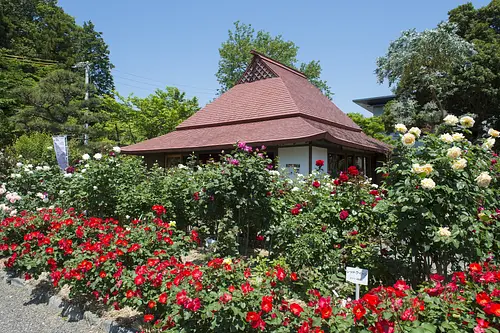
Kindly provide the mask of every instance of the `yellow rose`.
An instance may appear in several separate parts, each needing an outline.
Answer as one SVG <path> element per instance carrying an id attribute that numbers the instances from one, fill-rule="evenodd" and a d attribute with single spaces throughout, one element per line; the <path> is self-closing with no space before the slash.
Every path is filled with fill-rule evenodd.
<path id="1" fill-rule="evenodd" d="M 176 221 L 170 221 L 169 224 L 170 227 L 176 227 Z"/>
<path id="2" fill-rule="evenodd" d="M 453 148 L 449 148 L 447 152 L 447 156 L 450 158 L 455 159 L 461 156 L 462 150 L 458 147 L 451 147 Z"/>
<path id="3" fill-rule="evenodd" d="M 408 132 L 412 134 L 417 138 L 419 138 L 421 134 L 421 130 L 417 127 L 412 127 Z"/>
<path id="4" fill-rule="evenodd" d="M 487 139 L 486 139 L 482 146 L 483 148 L 490 149 L 495 145 L 495 139 L 491 137 Z"/>
<path id="5" fill-rule="evenodd" d="M 467 165 L 467 160 L 463 158 L 460 158 L 452 162 L 452 169 L 457 170 L 463 170 Z"/>
<path id="6" fill-rule="evenodd" d="M 447 133 L 445 134 L 444 134 L 440 136 L 440 140 L 441 140 L 446 143 L 452 143 L 453 141 L 453 136 Z"/>
<path id="7" fill-rule="evenodd" d="M 500 131 L 495 130 L 493 129 L 489 129 L 488 133 L 490 136 L 495 138 L 500 136 Z"/>
<path id="8" fill-rule="evenodd" d="M 400 123 L 395 125 L 395 130 L 398 132 L 402 133 L 406 133 L 407 131 L 407 127 L 403 124 Z"/>
<path id="9" fill-rule="evenodd" d="M 422 166 L 423 171 L 428 175 L 433 171 L 433 168 L 431 164 L 426 164 Z"/>
<path id="10" fill-rule="evenodd" d="M 451 235 L 451 233 L 448 227 L 440 227 L 438 232 L 439 236 L 444 237 L 450 237 Z"/>
<path id="11" fill-rule="evenodd" d="M 418 164 L 413 164 L 412 167 L 412 171 L 417 174 L 420 174 L 424 172 L 423 167 Z"/>
<path id="12" fill-rule="evenodd" d="M 488 187 L 492 179 L 488 172 L 483 172 L 475 179 L 479 187 Z"/>
<path id="13" fill-rule="evenodd" d="M 469 116 L 465 116 L 461 118 L 460 119 L 460 124 L 464 127 L 468 128 L 473 127 L 475 122 L 473 118 Z"/>
<path id="14" fill-rule="evenodd" d="M 453 133 L 452 135 L 453 141 L 458 142 L 462 141 L 465 138 L 463 134 L 461 133 Z"/>
<path id="15" fill-rule="evenodd" d="M 434 181 L 432 179 L 428 178 L 425 178 L 421 180 L 420 185 L 423 187 L 421 188 L 432 190 L 430 189 L 434 189 L 436 185 Z"/>
<path id="16" fill-rule="evenodd" d="M 453 115 L 448 115 L 442 120 L 448 125 L 455 126 L 459 121 L 457 117 Z"/>
<path id="17" fill-rule="evenodd" d="M 403 135 L 402 139 L 402 143 L 406 146 L 413 146 L 415 143 L 415 139 L 416 139 L 414 135 L 410 133 L 407 133 Z"/>
<path id="18" fill-rule="evenodd" d="M 232 259 L 230 258 L 226 258 L 223 260 L 223 264 L 226 264 L 231 265 L 232 263 Z"/>

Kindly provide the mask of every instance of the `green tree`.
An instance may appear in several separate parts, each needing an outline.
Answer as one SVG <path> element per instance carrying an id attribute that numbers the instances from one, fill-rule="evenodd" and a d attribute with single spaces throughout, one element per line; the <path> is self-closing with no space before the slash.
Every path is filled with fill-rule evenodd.
<path id="1" fill-rule="evenodd" d="M 326 81 L 320 79 L 321 69 L 319 61 L 314 61 L 298 64 L 297 55 L 299 48 L 294 42 L 285 40 L 281 35 L 273 36 L 268 32 L 262 30 L 255 32 L 252 26 L 238 21 L 234 23 L 234 30 L 229 30 L 228 40 L 224 41 L 219 49 L 220 58 L 219 62 L 219 66 L 216 76 L 221 87 L 218 92 L 223 93 L 233 87 L 244 72 L 252 57 L 250 51 L 255 50 L 280 62 L 288 66 L 298 69 L 306 75 L 312 83 L 322 91 L 329 99 L 333 95 Z"/>
<path id="2" fill-rule="evenodd" d="M 96 99 L 91 99 L 85 102 L 84 97 L 85 89 L 83 80 L 81 76 L 72 72 L 64 70 L 57 70 L 50 73 L 35 85 L 31 87 L 22 87 L 15 91 L 19 99 L 24 101 L 25 104 L 21 106 L 13 117 L 14 122 L 25 132 L 37 131 L 55 134 L 69 134 L 75 136 L 82 134 L 84 130 L 84 124 L 87 122 L 92 123 L 97 121 L 90 110 L 88 113 L 86 107 L 92 108 L 95 107 Z"/>
<path id="3" fill-rule="evenodd" d="M 376 72 L 379 84 L 387 80 L 399 98 L 387 106 L 386 111 L 390 114 L 387 119 L 423 127 L 427 126 L 431 127 L 440 122 L 444 114 L 451 113 L 458 115 L 471 114 L 476 118 L 476 122 L 482 125 L 482 130 L 500 126 L 500 26 L 499 22 L 500 12 L 500 0 L 494 0 L 488 5 L 477 10 L 469 3 L 450 10 L 448 22 L 439 24 L 437 28 L 419 33 L 414 30 L 404 31 L 399 39 L 391 43 L 385 56 L 378 59 Z M 480 135 L 481 131 L 476 129 L 475 134 Z"/>
<path id="4" fill-rule="evenodd" d="M 347 115 L 362 129 L 365 134 L 372 137 L 385 142 L 389 143 L 393 142 L 390 136 L 386 134 L 388 132 L 385 128 L 384 124 L 381 117 L 374 116 L 372 117 L 365 117 L 359 113 L 348 113 Z"/>
<path id="5" fill-rule="evenodd" d="M 89 61 L 91 65 L 90 74 L 90 81 L 95 88 L 98 95 L 104 95 L 111 94 L 114 88 L 114 84 L 111 70 L 114 66 L 111 64 L 109 56 L 109 49 L 102 36 L 102 33 L 95 31 L 95 25 L 90 21 L 88 22 L 84 22 L 83 26 L 78 33 L 76 61 Z"/>
<path id="6" fill-rule="evenodd" d="M 198 99 L 194 97 L 190 99 L 176 87 L 168 87 L 164 90 L 158 89 L 152 94 L 144 98 L 137 97 L 132 95 L 126 98 L 119 95 L 115 98 L 109 97 L 105 98 L 102 106 L 109 118 L 108 122 L 101 124 L 96 124 L 96 127 L 100 127 L 103 131 L 108 133 L 108 137 L 121 143 L 134 143 L 142 140 L 156 137 L 173 131 L 179 124 L 199 110 Z"/>

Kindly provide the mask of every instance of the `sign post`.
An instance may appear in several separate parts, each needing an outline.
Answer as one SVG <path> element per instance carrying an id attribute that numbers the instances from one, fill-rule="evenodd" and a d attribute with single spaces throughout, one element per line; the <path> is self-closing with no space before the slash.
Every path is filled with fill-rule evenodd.
<path id="1" fill-rule="evenodd" d="M 360 289 L 360 285 L 368 285 L 368 270 L 366 269 L 350 267 L 346 267 L 346 281 L 349 282 L 354 283 L 356 286 L 356 300 L 360 299 L 359 298 Z"/>

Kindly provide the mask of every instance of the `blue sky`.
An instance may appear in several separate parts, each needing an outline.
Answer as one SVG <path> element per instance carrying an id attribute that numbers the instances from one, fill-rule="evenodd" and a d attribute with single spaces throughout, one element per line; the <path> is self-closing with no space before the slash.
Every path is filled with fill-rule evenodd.
<path id="1" fill-rule="evenodd" d="M 215 97 L 218 83 L 215 77 L 219 59 L 218 49 L 236 20 L 252 24 L 256 30 L 265 30 L 274 35 L 280 34 L 300 47 L 298 57 L 299 61 L 320 60 L 323 69 L 322 78 L 326 80 L 335 94 L 333 101 L 345 112 L 360 112 L 366 114 L 362 108 L 353 103 L 352 99 L 390 94 L 388 84 L 378 85 L 374 73 L 376 58 L 384 54 L 390 42 L 398 37 L 401 31 L 412 28 L 419 30 L 433 28 L 441 21 L 447 19 L 447 11 L 469 1 L 455 0 L 387 0 L 273 1 L 269 0 L 237 1 L 214 0 L 210 1 L 126 0 L 60 0 L 59 4 L 80 23 L 91 19 L 110 47 L 112 61 L 116 68 L 114 75 L 117 91 L 123 95 L 133 94 L 144 97 L 158 88 L 175 85 L 189 96 L 197 96 L 202 106 Z M 488 4 L 489 0 L 471 1 L 476 8 Z"/>

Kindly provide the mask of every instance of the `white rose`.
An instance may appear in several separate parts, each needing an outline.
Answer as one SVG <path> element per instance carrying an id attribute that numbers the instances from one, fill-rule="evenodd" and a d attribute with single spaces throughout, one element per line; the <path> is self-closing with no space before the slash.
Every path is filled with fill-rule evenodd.
<path id="1" fill-rule="evenodd" d="M 28 168 L 32 169 L 33 167 L 33 165 L 32 164 L 28 164 L 27 167 Z"/>
<path id="2" fill-rule="evenodd" d="M 117 146 L 116 146 L 112 148 L 115 153 L 120 153 L 121 152 L 121 148 Z"/>
<path id="3" fill-rule="evenodd" d="M 402 143 L 406 146 L 413 146 L 415 143 L 415 139 L 416 139 L 414 135 L 410 133 L 407 133 L 403 135 L 402 139 Z"/>
<path id="4" fill-rule="evenodd" d="M 417 174 L 420 174 L 424 172 L 423 168 L 421 168 L 423 167 L 419 165 L 421 164 L 413 164 L 412 167 L 412 171 Z"/>
<path id="5" fill-rule="evenodd" d="M 93 190 L 97 190 L 99 188 L 97 186 L 93 186 Z"/>
<path id="6" fill-rule="evenodd" d="M 59 195 L 62 195 L 66 192 L 64 190 L 60 190 L 59 193 Z"/>
<path id="7" fill-rule="evenodd" d="M 467 165 L 467 160 L 463 158 L 460 158 L 452 162 L 452 169 L 457 170 L 463 170 Z"/>
<path id="8" fill-rule="evenodd" d="M 42 171 L 44 169 L 40 166 L 36 166 L 35 170 L 40 171 Z"/>
<path id="9" fill-rule="evenodd" d="M 492 129 L 489 129 L 488 133 L 491 137 L 495 137 L 495 138 L 500 136 L 500 131 L 498 131 L 494 129 L 490 128 Z"/>
<path id="10" fill-rule="evenodd" d="M 99 160 L 102 158 L 102 154 L 98 153 L 97 153 L 94 155 L 94 159 Z"/>
<path id="11" fill-rule="evenodd" d="M 439 236 L 444 237 L 450 237 L 451 235 L 451 233 L 448 227 L 440 227 L 438 231 Z"/>
<path id="12" fill-rule="evenodd" d="M 22 167 L 23 165 L 23 163 L 19 162 L 17 163 L 16 164 L 17 167 Z"/>
<path id="13" fill-rule="evenodd" d="M 181 169 L 188 169 L 188 167 L 182 164 L 178 164 L 178 168 Z"/>
<path id="14" fill-rule="evenodd" d="M 462 141 L 465 138 L 463 134 L 461 133 L 453 133 L 452 135 L 453 141 L 458 142 Z"/>
<path id="15" fill-rule="evenodd" d="M 469 116 L 465 116 L 461 118 L 460 119 L 460 124 L 464 127 L 468 128 L 473 127 L 475 122 L 473 118 Z"/>
<path id="16" fill-rule="evenodd" d="M 421 130 L 417 127 L 412 127 L 408 132 L 414 135 L 415 135 L 416 138 L 419 138 L 421 134 Z"/>
<path id="17" fill-rule="evenodd" d="M 458 147 L 452 147 L 447 150 L 447 156 L 450 158 L 455 159 L 461 156 L 462 150 Z"/>
<path id="18" fill-rule="evenodd" d="M 420 184 L 422 187 L 422 188 L 431 190 L 435 188 L 436 184 L 435 183 L 432 179 L 429 178 L 425 178 L 421 180 Z"/>
<path id="19" fill-rule="evenodd" d="M 66 173 L 65 172 L 64 177 L 69 178 L 73 177 L 72 176 L 72 174 L 70 173 Z"/>
<path id="20" fill-rule="evenodd" d="M 49 171 L 50 170 L 50 166 L 43 166 L 43 171 Z"/>
<path id="21" fill-rule="evenodd" d="M 457 117 L 453 115 L 448 115 L 442 120 L 448 125 L 455 126 L 459 121 Z"/>
<path id="22" fill-rule="evenodd" d="M 446 143 L 452 143 L 454 140 L 452 136 L 453 135 L 451 135 L 447 133 L 445 134 L 444 134 L 440 136 L 440 140 Z"/>
<path id="23" fill-rule="evenodd" d="M 88 154 L 83 154 L 82 157 L 83 160 L 89 160 L 90 159 L 90 155 Z"/>
<path id="24" fill-rule="evenodd" d="M 488 187 L 492 179 L 488 172 L 483 172 L 475 179 L 479 187 Z"/>
<path id="25" fill-rule="evenodd" d="M 79 172 L 84 173 L 86 172 L 86 168 L 84 168 Z"/>
<path id="26" fill-rule="evenodd" d="M 300 190 L 300 188 L 296 187 L 294 187 L 290 190 L 293 192 L 301 191 Z"/>
<path id="27" fill-rule="evenodd" d="M 491 149 L 495 144 L 495 139 L 491 137 L 487 139 L 486 139 L 482 146 L 483 148 L 487 149 Z"/>
<path id="28" fill-rule="evenodd" d="M 398 123 L 400 124 L 396 124 L 394 127 L 396 131 L 401 133 L 405 133 L 407 132 L 407 128 L 404 124 Z"/>
<path id="29" fill-rule="evenodd" d="M 12 217 L 16 215 L 17 215 L 17 210 L 15 209 L 10 212 L 10 216 Z"/>
<path id="30" fill-rule="evenodd" d="M 130 216 L 128 215 L 124 216 L 127 218 L 125 219 L 130 219 Z"/>

